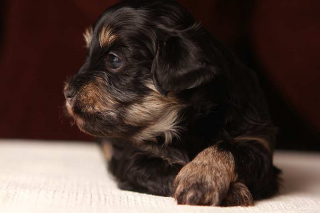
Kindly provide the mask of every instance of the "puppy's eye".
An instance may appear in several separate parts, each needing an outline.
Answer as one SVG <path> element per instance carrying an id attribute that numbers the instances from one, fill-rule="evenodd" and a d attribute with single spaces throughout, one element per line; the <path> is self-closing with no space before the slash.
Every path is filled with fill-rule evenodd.
<path id="1" fill-rule="evenodd" d="M 107 58 L 107 62 L 109 66 L 113 69 L 117 69 L 121 67 L 122 63 L 122 60 L 120 58 L 113 54 L 108 54 Z"/>

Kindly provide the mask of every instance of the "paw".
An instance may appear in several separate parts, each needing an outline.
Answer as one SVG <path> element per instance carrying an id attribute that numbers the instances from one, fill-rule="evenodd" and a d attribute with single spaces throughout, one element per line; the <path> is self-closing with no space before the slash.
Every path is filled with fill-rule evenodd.
<path id="1" fill-rule="evenodd" d="M 191 162 L 184 167 L 183 167 L 177 176 L 174 182 L 174 198 L 177 200 L 178 204 L 199 205 L 208 205 L 215 206 L 220 205 L 222 201 L 227 193 L 230 182 L 227 173 L 216 168 L 212 167 L 212 165 L 208 165 L 200 163 Z"/>
<path id="2" fill-rule="evenodd" d="M 230 184 L 228 193 L 222 203 L 223 206 L 252 206 L 253 204 L 253 198 L 251 193 L 247 187 L 242 183 L 238 182 L 235 182 Z"/>

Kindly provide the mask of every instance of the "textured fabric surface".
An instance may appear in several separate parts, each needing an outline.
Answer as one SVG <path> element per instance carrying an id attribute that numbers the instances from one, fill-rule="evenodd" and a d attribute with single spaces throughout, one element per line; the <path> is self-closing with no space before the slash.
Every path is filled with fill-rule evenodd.
<path id="1" fill-rule="evenodd" d="M 228 213 L 285 212 L 296 213 L 300 212 L 307 213 L 320 212 L 320 153 L 276 152 L 275 157 L 275 164 L 283 170 L 283 187 L 279 195 L 270 199 L 256 202 L 254 207 L 245 208 L 241 207 L 224 208 L 220 207 L 209 207 L 177 206 L 173 198 L 161 197 L 125 191 L 117 189 L 114 180 L 108 175 L 102 153 L 96 144 L 55 142 L 7 140 L 0 140 L 0 213 L 7 213 L 15 212 L 24 213 L 29 213 L 86 212 L 116 213 L 120 212 L 133 213 L 159 213 L 168 212 L 181 213 L 214 212 L 218 213 L 222 212 Z"/>

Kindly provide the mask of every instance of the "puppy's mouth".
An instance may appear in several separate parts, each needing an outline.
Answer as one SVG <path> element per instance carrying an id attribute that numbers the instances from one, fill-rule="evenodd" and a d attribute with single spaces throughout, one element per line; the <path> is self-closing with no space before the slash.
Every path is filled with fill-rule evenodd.
<path id="1" fill-rule="evenodd" d="M 97 136 L 95 135 L 94 135 L 88 132 L 84 129 L 85 125 L 85 120 L 80 117 L 81 116 L 76 115 L 73 111 L 73 105 L 72 101 L 66 100 L 65 107 L 67 116 L 68 115 L 72 120 L 73 118 L 73 123 L 71 124 L 76 124 L 81 131 L 87 134 L 94 136 Z"/>
<path id="2" fill-rule="evenodd" d="M 95 111 L 94 112 L 91 105 L 88 111 L 87 107 L 81 107 L 82 103 L 77 100 L 71 101 L 67 99 L 65 103 L 65 111 L 66 115 L 72 119 L 71 124 L 72 125 L 76 124 L 81 131 L 86 134 L 90 135 L 94 137 L 120 137 L 121 133 L 117 129 L 115 124 L 117 115 L 113 110 Z"/>
<path id="3" fill-rule="evenodd" d="M 88 94 L 88 92 L 84 92 L 84 90 L 80 91 L 77 92 L 69 88 L 69 84 L 66 84 L 65 89 L 64 87 L 65 105 L 65 114 L 72 119 L 71 121 L 71 125 L 72 125 L 76 124 L 80 130 L 86 134 L 96 137 L 100 137 L 99 133 L 95 131 L 94 132 L 95 128 L 92 128 L 91 125 L 94 115 L 101 109 L 93 106 L 95 106 L 93 101 L 88 101 L 90 99 L 92 100 Z M 84 96 L 88 100 L 84 103 L 83 102 L 83 98 Z M 84 104 L 86 107 L 83 107 Z"/>

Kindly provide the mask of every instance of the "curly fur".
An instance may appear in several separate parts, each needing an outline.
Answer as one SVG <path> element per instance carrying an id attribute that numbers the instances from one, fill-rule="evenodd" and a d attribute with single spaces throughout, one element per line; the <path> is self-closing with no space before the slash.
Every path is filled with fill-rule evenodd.
<path id="1" fill-rule="evenodd" d="M 188 11 L 173 0 L 132 0 L 122 2 L 107 9 L 85 34 L 88 51 L 85 63 L 78 72 L 68 81 L 64 90 L 67 111 L 81 130 L 98 138 L 107 154 L 109 169 L 117 179 L 119 187 L 123 189 L 165 196 L 173 196 L 179 204 L 203 205 L 246 206 L 253 204 L 253 199 L 261 199 L 275 194 L 278 190 L 278 178 L 279 170 L 273 166 L 272 157 L 276 131 L 270 119 L 267 106 L 254 72 L 243 65 L 232 52 L 216 40 L 202 25 L 195 21 Z M 114 69 L 109 66 L 107 58 L 111 53 L 119 57 L 122 62 L 121 67 Z"/>

